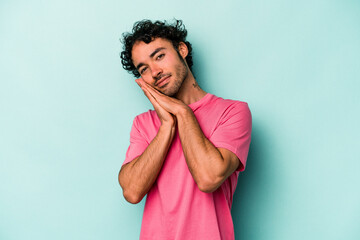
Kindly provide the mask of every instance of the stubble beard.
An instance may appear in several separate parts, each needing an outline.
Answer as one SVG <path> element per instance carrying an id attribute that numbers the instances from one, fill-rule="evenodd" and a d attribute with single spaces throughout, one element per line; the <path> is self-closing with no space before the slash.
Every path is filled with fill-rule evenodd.
<path id="1" fill-rule="evenodd" d="M 188 69 L 184 59 L 180 56 L 179 56 L 181 63 L 176 66 L 174 84 L 173 82 L 173 86 L 169 87 L 169 89 L 165 89 L 165 90 L 163 93 L 168 96 L 173 97 L 178 93 L 181 87 L 185 80 L 188 76 Z"/>

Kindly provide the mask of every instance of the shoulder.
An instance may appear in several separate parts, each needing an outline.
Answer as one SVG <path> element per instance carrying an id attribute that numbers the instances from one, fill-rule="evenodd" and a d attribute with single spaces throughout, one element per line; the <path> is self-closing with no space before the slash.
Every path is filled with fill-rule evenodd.
<path id="1" fill-rule="evenodd" d="M 211 99 L 211 105 L 216 109 L 225 113 L 228 112 L 234 112 L 232 111 L 239 112 L 249 112 L 250 114 L 250 111 L 248 103 L 243 101 L 230 99 L 226 99 L 213 95 Z"/>
<path id="2" fill-rule="evenodd" d="M 149 110 L 138 115 L 134 118 L 134 124 L 136 121 L 137 125 L 139 123 L 144 123 L 145 121 L 145 123 L 151 120 L 153 121 L 157 116 L 156 112 L 155 111 L 150 109 L 151 110 Z"/>
<path id="3" fill-rule="evenodd" d="M 155 136 L 161 124 L 161 122 L 159 118 L 154 110 L 147 110 L 149 111 L 140 114 L 135 117 L 133 121 L 133 127 L 137 129 L 142 135 L 146 136 L 147 139 L 152 139 L 153 136 Z"/>

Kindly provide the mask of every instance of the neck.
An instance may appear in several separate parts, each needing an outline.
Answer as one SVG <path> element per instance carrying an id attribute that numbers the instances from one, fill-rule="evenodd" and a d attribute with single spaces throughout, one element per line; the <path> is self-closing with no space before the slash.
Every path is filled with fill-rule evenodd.
<path id="1" fill-rule="evenodd" d="M 205 91 L 201 89 L 193 75 L 189 69 L 188 74 L 188 75 L 182 84 L 181 88 L 175 96 L 175 98 L 176 98 L 184 102 L 184 103 L 188 105 L 190 104 L 198 101 L 206 95 Z"/>

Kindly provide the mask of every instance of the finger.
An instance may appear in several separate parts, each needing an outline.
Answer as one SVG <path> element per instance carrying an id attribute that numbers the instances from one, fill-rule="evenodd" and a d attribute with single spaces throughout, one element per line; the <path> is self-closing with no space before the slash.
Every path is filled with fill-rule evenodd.
<path id="1" fill-rule="evenodd" d="M 156 111 L 165 112 L 162 114 L 169 113 L 165 108 L 161 106 L 161 105 L 149 91 L 148 88 L 141 86 L 143 87 L 141 87 L 144 93 L 151 103 Z"/>
<path id="2" fill-rule="evenodd" d="M 166 121 L 170 121 L 170 119 L 173 120 L 173 117 L 170 112 L 169 112 L 159 104 L 156 100 L 146 88 L 143 88 L 143 90 L 146 96 L 147 96 L 154 108 L 154 109 L 156 112 L 161 121 L 165 120 Z"/>
<path id="3" fill-rule="evenodd" d="M 138 86 L 146 88 L 156 99 L 157 96 L 161 96 L 165 94 L 163 94 L 152 86 L 144 81 L 142 78 L 137 79 L 136 82 L 140 85 Z"/>
<path id="4" fill-rule="evenodd" d="M 144 92 L 145 94 L 149 99 L 150 100 L 149 96 L 150 98 L 150 96 L 155 99 L 155 98 L 151 92 L 149 90 L 149 86 L 140 78 L 135 80 L 136 82 L 139 86 Z"/>
<path id="5" fill-rule="evenodd" d="M 154 105 L 159 105 L 155 98 L 154 97 L 148 90 L 148 89 L 142 86 L 141 87 L 141 88 L 146 96 L 150 101 L 152 104 L 152 105 L 156 104 Z"/>
<path id="6" fill-rule="evenodd" d="M 173 109 L 175 109 L 175 105 L 173 104 L 178 104 L 175 99 L 172 98 L 164 94 L 163 94 L 149 84 L 147 84 L 142 78 L 135 80 L 144 91 L 146 90 L 152 97 L 164 110 L 168 112 L 173 113 Z"/>

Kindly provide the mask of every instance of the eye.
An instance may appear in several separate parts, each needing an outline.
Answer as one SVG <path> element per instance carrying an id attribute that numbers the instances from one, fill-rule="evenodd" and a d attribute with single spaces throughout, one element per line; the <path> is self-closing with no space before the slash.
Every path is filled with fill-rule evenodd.
<path id="1" fill-rule="evenodd" d="M 158 60 L 162 59 L 165 55 L 166 54 L 161 54 L 159 55 L 158 55 L 156 59 Z"/>
<path id="2" fill-rule="evenodd" d="M 140 71 L 140 74 L 143 74 L 147 69 L 147 67 L 143 67 Z"/>

